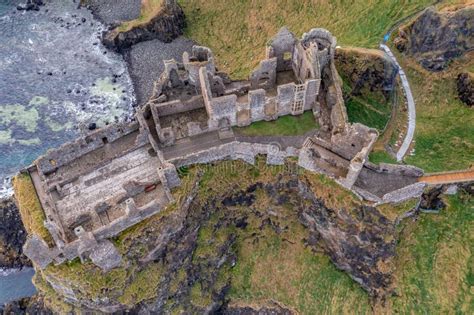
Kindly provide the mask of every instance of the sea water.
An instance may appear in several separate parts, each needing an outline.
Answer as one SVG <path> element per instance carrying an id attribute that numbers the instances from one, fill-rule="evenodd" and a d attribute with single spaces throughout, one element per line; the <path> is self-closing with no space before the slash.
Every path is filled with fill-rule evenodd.
<path id="1" fill-rule="evenodd" d="M 15 300 L 25 297 L 33 296 L 37 291 L 32 283 L 32 278 L 34 274 L 34 269 L 30 268 L 24 268 L 21 270 L 15 270 L 11 269 L 6 271 L 0 269 L 0 305 Z"/>
<path id="2" fill-rule="evenodd" d="M 88 124 L 95 123 L 99 127 L 118 121 L 125 121 L 131 116 L 134 99 L 133 86 L 125 63 L 121 55 L 105 49 L 100 40 L 104 25 L 94 19 L 90 11 L 84 8 L 78 8 L 78 1 L 68 0 L 50 0 L 38 11 L 18 11 L 15 6 L 23 1 L 7 0 L 0 0 L 0 196 L 11 193 L 10 178 L 20 169 L 28 165 L 49 148 L 56 147 L 88 131 Z"/>
<path id="3" fill-rule="evenodd" d="M 48 0 L 41 10 L 25 12 L 16 10 L 16 6 L 26 0 L 0 0 L 0 198 L 12 193 L 10 179 L 18 170 L 28 165 L 39 156 L 51 148 L 73 139 L 86 131 L 89 123 L 96 123 L 98 127 L 117 121 L 125 121 L 131 116 L 134 97 L 132 84 L 123 57 L 105 49 L 99 40 L 104 26 L 95 20 L 90 12 L 84 8 L 78 9 L 78 1 L 68 0 Z M 33 269 L 0 271 L 0 304 L 22 297 L 30 296 L 36 292 L 31 280 L 34 274 Z"/>

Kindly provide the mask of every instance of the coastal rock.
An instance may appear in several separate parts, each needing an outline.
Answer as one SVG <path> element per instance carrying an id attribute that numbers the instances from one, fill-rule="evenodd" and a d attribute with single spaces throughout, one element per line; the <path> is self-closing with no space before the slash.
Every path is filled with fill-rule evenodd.
<path id="1" fill-rule="evenodd" d="M 183 34 L 183 30 L 185 26 L 185 16 L 182 9 L 175 0 L 166 0 L 164 3 L 161 11 L 147 23 L 135 25 L 130 30 L 122 31 L 118 28 L 112 30 L 105 33 L 103 37 L 103 44 L 108 48 L 121 52 L 140 42 L 157 39 L 166 43 L 170 42 L 177 37 Z"/>
<path id="2" fill-rule="evenodd" d="M 12 200 L 2 200 L 0 203 L 0 268 L 21 268 L 25 266 L 31 266 L 31 263 L 25 255 L 23 255 L 22 247 L 26 240 L 27 234 L 22 223 L 18 209 Z"/>
<path id="3" fill-rule="evenodd" d="M 474 6 L 448 8 L 438 11 L 432 6 L 424 11 L 412 22 L 404 27 L 400 28 L 398 36 L 393 42 L 399 51 L 413 57 L 426 69 L 432 71 L 440 71 L 446 68 L 451 60 L 474 48 Z"/>
<path id="4" fill-rule="evenodd" d="M 7 303 L 4 306 L 0 305 L 0 314 L 7 315 L 16 314 L 14 315 L 32 314 L 51 315 L 54 313 L 46 307 L 43 300 L 39 295 L 32 296 L 34 297 L 23 298 L 19 300 Z"/>
<path id="5" fill-rule="evenodd" d="M 458 75 L 457 80 L 457 89 L 459 98 L 462 102 L 471 107 L 474 105 L 474 74 L 473 74 L 469 72 L 463 72 Z"/>
<path id="6" fill-rule="evenodd" d="M 105 24 L 110 25 L 119 24 L 120 22 L 132 20 L 138 18 L 140 14 L 141 0 L 83 0 L 81 5 L 87 5 L 92 12 L 95 18 Z"/>
<path id="7" fill-rule="evenodd" d="M 41 8 L 39 7 L 44 5 L 44 4 L 43 0 L 27 0 L 27 2 L 25 4 L 21 4 L 17 6 L 17 9 L 20 10 L 28 11 L 32 10 L 37 11 Z"/>

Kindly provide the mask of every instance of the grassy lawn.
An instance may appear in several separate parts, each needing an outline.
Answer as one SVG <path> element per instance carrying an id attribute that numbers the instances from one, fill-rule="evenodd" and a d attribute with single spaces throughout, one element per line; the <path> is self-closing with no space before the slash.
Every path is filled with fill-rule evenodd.
<path id="1" fill-rule="evenodd" d="M 389 102 L 382 100 L 376 100 L 368 96 L 358 97 L 352 96 L 346 103 L 348 118 L 350 122 L 358 122 L 370 127 L 377 129 L 381 131 L 384 129 L 390 117 L 391 107 Z"/>
<path id="2" fill-rule="evenodd" d="M 402 314 L 474 314 L 473 290 L 474 286 L 474 262 L 473 258 L 474 240 L 474 199 L 466 195 L 456 195 L 446 199 L 449 206 L 438 215 L 422 214 L 418 221 L 407 220 L 402 224 L 403 230 L 397 253 L 397 269 L 396 276 L 398 280 L 397 289 L 398 297 L 391 299 L 390 308 Z"/>
<path id="3" fill-rule="evenodd" d="M 262 0 L 258 1 L 242 0 L 179 0 L 187 17 L 187 27 L 185 35 L 212 49 L 216 56 L 217 62 L 220 69 L 227 72 L 234 78 L 246 78 L 252 70 L 264 56 L 266 42 L 275 35 L 281 26 L 287 26 L 298 36 L 312 28 L 323 27 L 332 32 L 338 39 L 339 45 L 348 45 L 362 47 L 376 47 L 381 40 L 384 34 L 397 20 L 430 4 L 433 0 L 405 1 L 379 0 L 329 1 L 322 1 L 302 0 L 298 1 L 286 0 Z"/>
<path id="4" fill-rule="evenodd" d="M 247 127 L 237 128 L 233 128 L 237 133 L 246 136 L 291 136 L 302 135 L 314 129 L 320 128 L 311 111 L 307 111 L 301 115 L 297 116 L 288 115 L 280 117 L 274 121 L 261 121 L 253 123 Z"/>
<path id="5" fill-rule="evenodd" d="M 396 158 L 392 157 L 390 154 L 385 151 L 372 151 L 369 155 L 369 161 L 376 164 L 385 163 L 397 164 Z"/>
<path id="6" fill-rule="evenodd" d="M 455 77 L 462 71 L 474 71 L 474 53 L 470 53 L 452 63 L 447 70 L 439 73 L 428 72 L 412 59 L 400 56 L 399 61 L 407 74 L 416 103 L 417 121 L 415 135 L 415 150 L 414 155 L 409 155 L 405 158 L 405 162 L 418 166 L 428 172 L 445 171 L 470 168 L 474 161 L 474 111 L 464 104 L 457 98 Z"/>

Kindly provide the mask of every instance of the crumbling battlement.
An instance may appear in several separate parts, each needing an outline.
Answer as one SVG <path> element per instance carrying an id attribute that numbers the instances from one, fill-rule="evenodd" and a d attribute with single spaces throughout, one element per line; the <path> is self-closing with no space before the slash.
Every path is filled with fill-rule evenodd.
<path id="1" fill-rule="evenodd" d="M 385 165 L 379 167 L 366 163 L 368 155 L 378 135 L 377 131 L 360 124 L 352 124 L 348 122 L 341 90 L 342 84 L 334 64 L 336 40 L 326 29 L 313 29 L 298 39 L 284 27 L 267 45 L 265 58 L 245 81 L 231 81 L 227 75 L 218 71 L 212 51 L 206 47 L 194 46 L 190 54 L 184 53 L 182 64 L 170 59 L 165 61 L 165 70 L 155 85 L 153 98 L 136 114 L 137 122 L 110 126 L 50 151 L 28 168 L 46 218 L 44 224 L 56 244 L 52 249 L 37 235 L 30 236 L 23 251 L 41 269 L 53 262 L 57 264 L 79 257 L 82 261 L 88 259 L 106 271 L 121 264 L 121 256 L 108 239 L 165 208 L 173 199 L 171 189 L 180 185 L 177 167 L 226 159 L 240 159 L 254 165 L 256 155 L 266 155 L 268 165 L 282 165 L 287 157 L 298 157 L 298 164 L 307 170 L 327 174 L 345 187 L 374 202 L 399 201 L 419 190 L 419 185 L 412 190 L 403 188 L 407 186 L 414 187 L 419 172 L 411 168 Z M 233 126 L 243 127 L 260 120 L 274 120 L 283 115 L 299 115 L 310 109 L 320 124 L 320 129 L 297 139 L 236 137 L 233 132 Z M 375 186 L 371 182 L 384 184 Z"/>

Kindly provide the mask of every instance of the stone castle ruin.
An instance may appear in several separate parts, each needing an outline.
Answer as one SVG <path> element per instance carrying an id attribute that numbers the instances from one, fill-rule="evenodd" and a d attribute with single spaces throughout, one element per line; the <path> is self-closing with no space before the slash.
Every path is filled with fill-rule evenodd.
<path id="1" fill-rule="evenodd" d="M 136 115 L 136 122 L 109 126 L 47 153 L 26 170 L 31 176 L 46 217 L 45 225 L 54 240 L 53 248 L 37 235 L 31 236 L 25 245 L 24 252 L 38 267 L 43 268 L 53 262 L 57 264 L 77 258 L 90 260 L 105 271 L 121 264 L 120 254 L 108 239 L 148 217 L 161 211 L 173 200 L 171 189 L 180 185 L 177 167 L 226 159 L 240 159 L 253 164 L 257 155 L 266 155 L 268 164 L 282 165 L 287 157 L 297 157 L 299 165 L 308 170 L 328 175 L 363 198 L 377 203 L 401 201 L 421 193 L 423 185 L 417 182 L 422 170 L 407 166 L 383 165 L 377 166 L 367 162 L 367 157 L 378 136 L 376 131 L 360 124 L 348 123 L 341 87 L 341 82 L 334 63 L 336 40 L 326 29 L 313 29 L 298 39 L 283 27 L 266 47 L 266 57 L 250 75 L 248 80 L 233 81 L 224 73 L 218 71 L 212 51 L 207 47 L 194 46 L 191 53 L 184 53 L 182 63 L 172 60 L 164 61 L 165 69 L 154 88 L 154 96 Z M 275 137 L 268 139 L 245 137 L 234 134 L 233 127 L 244 127 L 261 120 L 270 121 L 286 115 L 299 115 L 310 110 L 321 127 L 310 135 L 303 137 Z"/>

